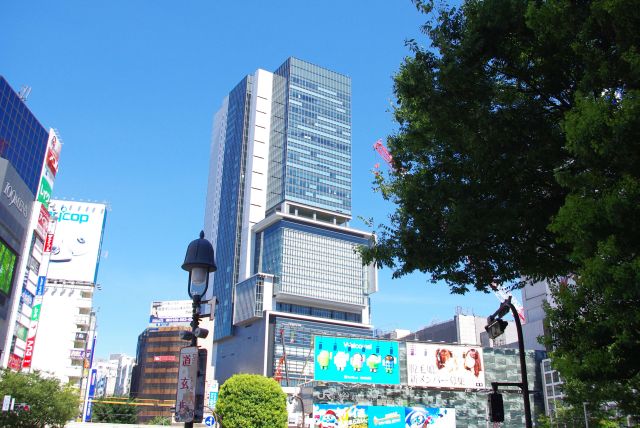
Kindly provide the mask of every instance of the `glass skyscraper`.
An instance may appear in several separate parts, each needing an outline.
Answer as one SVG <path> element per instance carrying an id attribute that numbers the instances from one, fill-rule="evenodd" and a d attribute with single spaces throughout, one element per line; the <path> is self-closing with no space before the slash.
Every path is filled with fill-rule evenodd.
<path id="1" fill-rule="evenodd" d="M 205 234 L 214 246 L 218 271 L 212 274 L 209 295 L 216 298 L 213 360 L 216 378 L 221 381 L 238 372 L 258 373 L 281 379 L 282 384 L 293 386 L 309 378 L 310 341 L 313 334 L 326 333 L 349 336 L 372 336 L 369 309 L 369 295 L 377 290 L 377 278 L 374 266 L 363 266 L 355 247 L 370 244 L 371 233 L 350 228 L 351 210 L 351 81 L 349 77 L 295 58 L 289 58 L 274 72 L 260 70 L 243 78 L 223 101 L 220 110 L 215 114 L 205 218 Z"/>

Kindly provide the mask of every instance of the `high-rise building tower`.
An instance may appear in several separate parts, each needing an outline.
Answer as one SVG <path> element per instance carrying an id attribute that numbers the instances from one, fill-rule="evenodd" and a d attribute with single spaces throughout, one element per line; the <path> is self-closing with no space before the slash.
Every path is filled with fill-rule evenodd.
<path id="1" fill-rule="evenodd" d="M 369 309 L 369 295 L 377 290 L 377 276 L 374 266 L 363 266 L 361 257 L 355 250 L 358 245 L 368 245 L 372 237 L 370 233 L 350 228 L 351 210 L 351 81 L 349 77 L 295 58 L 289 58 L 273 73 L 260 69 L 244 78 L 227 96 L 215 116 L 205 218 L 205 235 L 213 242 L 218 270 L 211 277 L 209 294 L 216 297 L 213 359 L 216 379 L 221 382 L 239 371 L 281 378 L 283 384 L 293 386 L 307 378 L 311 370 L 311 337 L 317 333 L 351 336 L 372 336 Z"/>

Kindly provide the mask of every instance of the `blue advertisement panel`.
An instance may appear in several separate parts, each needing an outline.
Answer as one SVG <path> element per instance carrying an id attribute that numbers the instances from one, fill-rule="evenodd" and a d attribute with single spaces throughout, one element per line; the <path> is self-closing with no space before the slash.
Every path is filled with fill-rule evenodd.
<path id="1" fill-rule="evenodd" d="M 313 428 L 376 428 L 380 427 L 389 428 L 456 428 L 455 410 L 450 408 L 405 407 L 397 406 L 366 406 L 342 404 L 314 404 L 313 409 Z"/>
<path id="2" fill-rule="evenodd" d="M 86 422 L 90 422 L 92 418 L 92 399 L 88 399 L 86 409 L 85 417 L 84 421 Z"/>
<path id="3" fill-rule="evenodd" d="M 398 364 L 398 342 L 379 340 L 323 336 L 314 336 L 314 380 L 319 381 L 349 382 L 354 383 L 383 384 L 391 384 L 396 385 L 400 383 L 400 372 Z"/>
<path id="4" fill-rule="evenodd" d="M 89 388 L 88 397 L 92 399 L 95 395 L 96 388 L 97 382 L 97 369 L 92 369 L 91 371 L 89 384 Z"/>
<path id="5" fill-rule="evenodd" d="M 40 296 L 43 295 L 44 295 L 45 286 L 46 282 L 46 277 L 44 276 L 39 276 L 36 290 L 36 295 Z"/>

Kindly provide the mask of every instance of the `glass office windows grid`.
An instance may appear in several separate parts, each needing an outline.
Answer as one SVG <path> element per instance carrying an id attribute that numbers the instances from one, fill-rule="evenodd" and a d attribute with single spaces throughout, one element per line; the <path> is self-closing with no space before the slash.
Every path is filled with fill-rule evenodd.
<path id="1" fill-rule="evenodd" d="M 263 303 L 264 275 L 255 275 L 236 285 L 235 290 L 234 315 L 234 323 L 239 323 L 257 317 L 261 317 L 263 312 Z"/>
<path id="2" fill-rule="evenodd" d="M 219 210 L 219 226 L 215 252 L 217 264 L 220 268 L 215 273 L 213 283 L 214 294 L 219 301 L 215 318 L 214 341 L 232 334 L 233 310 L 232 311 L 233 287 L 237 280 L 239 268 L 239 260 L 241 221 L 243 209 L 242 204 L 243 200 L 242 195 L 243 188 L 247 131 L 248 112 L 251 87 L 251 80 L 249 76 L 239 83 L 229 94 L 229 98 L 224 150 L 224 160 L 222 168 L 222 174 Z"/>
<path id="3" fill-rule="evenodd" d="M 346 77 L 326 69 L 292 58 L 289 82 L 289 105 L 287 117 L 286 188 L 285 193 L 287 199 L 345 213 L 351 213 L 351 155 L 350 80 Z"/>
<path id="4" fill-rule="evenodd" d="M 269 160 L 267 184 L 267 202 L 266 209 L 269 210 L 280 203 L 284 200 L 284 174 L 286 134 L 286 129 L 287 117 L 286 113 L 287 107 L 287 85 L 286 70 L 279 70 L 285 75 L 275 73 L 273 79 L 271 121 L 271 125 L 269 145 Z"/>
<path id="5" fill-rule="evenodd" d="M 284 367 L 279 364 L 283 355 L 283 341 L 285 346 L 287 365 L 289 376 L 289 386 L 295 386 L 305 381 L 313 379 L 313 337 L 317 335 L 323 335 L 358 338 L 372 338 L 374 333 L 371 329 L 346 326 L 320 322 L 282 317 L 275 317 L 274 337 L 271 345 L 272 355 L 272 375 L 277 372 L 279 365 L 282 374 L 281 385 L 286 386 Z"/>
<path id="6" fill-rule="evenodd" d="M 362 277 L 363 271 L 361 258 L 355 250 L 356 245 L 351 242 L 293 229 L 285 228 L 283 236 L 282 255 L 282 268 L 277 290 L 282 293 L 358 305 L 365 305 L 365 300 Z"/>
<path id="7" fill-rule="evenodd" d="M 277 311 L 323 318 L 360 323 L 362 322 L 362 317 L 361 313 L 355 313 L 329 309 L 286 303 L 280 302 L 276 302 L 276 309 Z"/>
<path id="8" fill-rule="evenodd" d="M 44 128 L 4 78 L 0 75 L 0 156 L 6 159 L 11 163 L 30 190 L 35 195 L 38 189 L 42 164 L 45 154 L 49 131 Z"/>
<path id="9" fill-rule="evenodd" d="M 560 377 L 558 372 L 552 368 L 550 359 L 546 359 L 541 362 L 542 375 L 543 389 L 545 400 L 546 412 L 549 416 L 555 414 L 557 408 L 562 402 L 564 398 L 563 386 L 564 382 Z"/>
<path id="10" fill-rule="evenodd" d="M 263 245 L 261 257 L 261 272 L 274 275 L 274 283 L 276 287 L 280 280 L 282 263 L 283 229 L 278 227 L 271 227 L 263 232 Z"/>

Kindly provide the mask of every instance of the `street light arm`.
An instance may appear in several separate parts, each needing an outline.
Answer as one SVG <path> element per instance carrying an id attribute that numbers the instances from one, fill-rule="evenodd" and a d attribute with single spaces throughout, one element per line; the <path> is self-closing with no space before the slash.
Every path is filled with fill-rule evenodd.
<path id="1" fill-rule="evenodd" d="M 518 312 L 514 305 L 511 303 L 511 296 L 502 304 L 506 304 L 510 309 L 515 321 L 518 339 L 520 363 L 521 367 L 521 378 L 523 398 L 524 400 L 526 428 L 532 428 L 532 420 L 527 373 L 522 326 Z"/>

